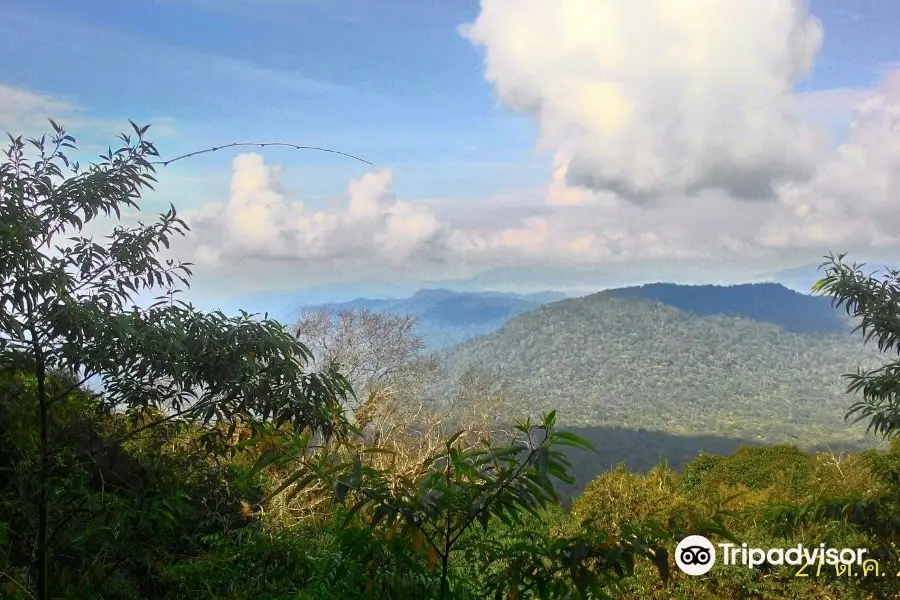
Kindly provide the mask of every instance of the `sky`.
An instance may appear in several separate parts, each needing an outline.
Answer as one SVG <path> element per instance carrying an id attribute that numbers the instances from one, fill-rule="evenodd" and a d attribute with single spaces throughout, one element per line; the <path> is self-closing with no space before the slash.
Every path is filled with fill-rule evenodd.
<path id="1" fill-rule="evenodd" d="M 489 273 L 532 272 L 535 288 L 592 273 L 651 280 L 732 282 L 817 261 L 831 251 L 887 262 L 900 256 L 900 40 L 900 5 L 893 0 L 454 0 L 128 0 L 0 0 L 0 129 L 17 135 L 44 132 L 48 116 L 66 125 L 85 154 L 102 150 L 132 121 L 151 125 L 148 135 L 165 158 L 233 142 L 278 142 L 329 148 L 361 157 L 375 166 L 338 155 L 281 148 L 233 148 L 182 160 L 160 170 L 157 191 L 146 194 L 138 220 L 174 204 L 193 230 L 171 252 L 195 264 L 194 295 L 205 298 L 341 284 L 371 289 L 389 282 L 413 286 Z"/>

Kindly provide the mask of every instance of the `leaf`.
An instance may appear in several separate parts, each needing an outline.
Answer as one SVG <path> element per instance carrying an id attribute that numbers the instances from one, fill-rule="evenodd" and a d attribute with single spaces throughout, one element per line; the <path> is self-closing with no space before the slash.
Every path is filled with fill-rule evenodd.
<path id="1" fill-rule="evenodd" d="M 368 498 L 364 498 L 356 503 L 348 512 L 344 520 L 344 526 L 346 527 L 352 520 L 352 518 L 371 500 Z"/>
<path id="2" fill-rule="evenodd" d="M 393 510 L 389 505 L 383 504 L 378 507 L 373 515 L 370 526 L 373 528 L 379 523 L 387 516 L 393 512 Z"/>
<path id="3" fill-rule="evenodd" d="M 255 462 L 250 471 L 251 476 L 255 476 L 262 470 L 276 461 L 281 455 L 280 451 L 276 448 L 270 447 L 265 450 Z"/>
<path id="4" fill-rule="evenodd" d="M 668 582 L 670 577 L 669 562 L 669 557 L 668 550 L 663 547 L 658 547 L 651 551 L 651 560 L 657 568 L 664 583 Z"/>
<path id="5" fill-rule="evenodd" d="M 348 485 L 351 487 L 357 487 L 360 485 L 362 477 L 362 463 L 359 455 L 354 457 L 351 469 L 351 472 Z"/>
<path id="6" fill-rule="evenodd" d="M 306 470 L 299 470 L 285 480 L 268 496 L 267 501 L 273 498 L 292 485 L 295 484 L 298 489 L 302 489 L 318 477 L 318 473 L 310 473 Z"/>
<path id="7" fill-rule="evenodd" d="M 555 426 L 557 410 L 554 410 L 545 415 L 542 425 L 543 427 L 548 428 Z"/>
<path id="8" fill-rule="evenodd" d="M 334 499 L 336 503 L 342 504 L 344 503 L 347 495 L 351 488 L 345 483 L 341 481 L 336 481 L 333 487 Z"/>
<path id="9" fill-rule="evenodd" d="M 579 448 L 597 453 L 599 452 L 589 441 L 582 437 L 570 432 L 562 431 L 557 430 L 553 432 L 552 438 L 554 441 L 559 440 L 558 445 Z"/>
<path id="10" fill-rule="evenodd" d="M 428 549 L 427 560 L 427 569 L 429 573 L 433 572 L 434 568 L 439 561 L 437 549 L 433 545 L 429 545 Z"/>
<path id="11" fill-rule="evenodd" d="M 446 443 L 446 447 L 449 451 L 452 447 L 455 442 L 465 433 L 465 430 L 458 431 L 449 438 Z"/>

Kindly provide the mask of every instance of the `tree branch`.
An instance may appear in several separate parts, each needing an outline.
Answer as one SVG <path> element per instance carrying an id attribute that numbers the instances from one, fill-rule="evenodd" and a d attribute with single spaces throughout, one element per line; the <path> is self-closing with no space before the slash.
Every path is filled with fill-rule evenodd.
<path id="1" fill-rule="evenodd" d="M 164 161 L 154 161 L 149 164 L 161 164 L 165 167 L 174 162 L 187 158 L 224 149 L 235 147 L 244 147 L 248 146 L 264 148 L 268 146 L 275 147 L 286 147 L 301 150 L 309 150 L 335 154 L 347 157 L 372 166 L 376 166 L 375 164 L 354 155 L 331 149 L 309 146 L 302 146 L 289 143 L 277 142 L 258 143 L 254 142 L 236 142 L 213 147 L 206 149 L 192 152 Z"/>

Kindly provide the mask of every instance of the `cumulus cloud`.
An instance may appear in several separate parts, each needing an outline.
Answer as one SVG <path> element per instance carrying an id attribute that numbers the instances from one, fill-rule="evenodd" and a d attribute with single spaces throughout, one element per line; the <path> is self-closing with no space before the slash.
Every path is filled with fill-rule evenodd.
<path id="1" fill-rule="evenodd" d="M 0 83 L 0 129 L 11 133 L 20 131 L 24 129 L 30 130 L 41 127 L 46 128 L 48 123 L 47 118 L 52 117 L 60 118 L 64 116 L 71 116 L 78 111 L 72 104 L 54 97 L 7 85 Z"/>
<path id="2" fill-rule="evenodd" d="M 267 164 L 261 154 L 247 153 L 234 158 L 229 198 L 223 203 L 209 203 L 196 210 L 186 212 L 185 217 L 200 238 L 193 259 L 202 264 L 226 264 L 251 258 L 276 259 L 316 259 L 328 261 L 361 259 L 400 262 L 429 255 L 429 248 L 442 236 L 443 226 L 426 207 L 393 199 L 390 190 L 394 174 L 389 170 L 367 173 L 347 186 L 347 205 L 332 211 L 310 209 L 300 200 L 291 198 L 278 182 L 282 167 Z"/>
<path id="3" fill-rule="evenodd" d="M 208 204 L 185 214 L 194 231 L 193 261 L 206 265 L 236 265 L 249 259 L 303 261 L 362 270 L 377 265 L 388 266 L 453 264 L 484 268 L 499 264 L 534 264 L 579 266 L 686 261 L 696 264 L 728 263 L 738 257 L 743 261 L 768 261 L 791 255 L 811 261 L 830 249 L 900 248 L 900 217 L 895 213 L 900 190 L 900 73 L 892 76 L 878 89 L 822 101 L 826 111 L 846 111 L 849 98 L 858 103 L 846 141 L 817 162 L 807 179 L 777 182 L 773 192 L 774 202 L 747 202 L 723 189 L 674 191 L 654 207 L 635 203 L 613 190 L 589 188 L 567 180 L 571 164 L 561 152 L 556 157 L 554 174 L 546 189 L 506 194 L 482 201 L 448 203 L 399 200 L 392 195 L 393 173 L 389 169 L 365 174 L 347 185 L 342 205 L 328 209 L 312 208 L 283 189 L 279 181 L 282 169 L 254 153 L 238 155 L 233 161 L 230 194 L 224 202 Z"/>
<path id="4" fill-rule="evenodd" d="M 741 202 L 717 190 L 678 197 L 672 203 L 652 208 L 632 203 L 604 192 L 596 192 L 582 188 L 564 188 L 564 184 L 554 182 L 548 191 L 548 202 L 555 191 L 573 202 L 555 204 L 542 211 L 531 210 L 514 223 L 485 223 L 481 228 L 454 229 L 448 237 L 448 250 L 457 257 L 488 262 L 571 265 L 608 265 L 619 263 L 647 264 L 657 261 L 690 260 L 718 260 L 729 254 L 741 253 L 745 258 L 759 257 L 769 250 L 752 242 L 752 236 L 772 214 L 772 204 Z"/>
<path id="5" fill-rule="evenodd" d="M 450 248 L 462 258 L 490 258 L 507 262 L 513 259 L 574 265 L 590 265 L 610 261 L 623 261 L 633 259 L 674 258 L 687 258 L 704 254 L 681 244 L 670 244 L 652 229 L 628 228 L 624 223 L 603 225 L 597 224 L 579 226 L 568 219 L 537 217 L 528 217 L 520 225 L 485 233 L 466 231 L 454 231 L 449 240 Z"/>
<path id="6" fill-rule="evenodd" d="M 784 183 L 777 189 L 781 207 L 755 238 L 761 245 L 776 248 L 862 245 L 869 247 L 887 247 L 900 245 L 900 214 L 897 209 L 900 198 L 900 71 L 888 77 L 877 91 L 857 106 L 847 139 L 829 158 L 818 165 L 814 175 L 807 183 Z"/>
<path id="7" fill-rule="evenodd" d="M 771 182 L 801 177 L 810 172 L 828 139 L 796 118 L 791 105 L 791 86 L 810 71 L 824 36 L 819 21 L 809 14 L 805 0 L 771 0 L 764 2 L 727 0 L 482 0 L 481 11 L 475 22 L 462 28 L 463 36 L 485 49 L 486 77 L 494 86 L 501 102 L 512 109 L 533 115 L 540 124 L 539 146 L 559 153 L 567 159 L 566 181 L 598 189 L 612 190 L 627 198 L 647 200 L 679 192 L 719 188 L 742 198 L 771 197 Z"/>
<path id="8" fill-rule="evenodd" d="M 511 202 L 509 198 L 491 202 L 439 207 L 397 199 L 390 193 L 394 174 L 389 170 L 368 173 L 348 183 L 343 204 L 335 208 L 316 210 L 288 193 L 279 182 L 281 167 L 267 164 L 262 155 L 248 152 L 234 158 L 229 196 L 224 202 L 206 204 L 182 214 L 192 228 L 190 260 L 206 267 L 236 266 L 248 261 L 311 261 L 321 266 L 362 268 L 366 265 L 463 264 L 486 268 L 498 263 L 587 265 L 643 259 L 704 257 L 710 254 L 709 242 L 692 240 L 693 228 L 677 222 L 665 211 L 650 211 L 617 198 L 614 194 L 566 186 L 563 166 L 543 194 L 543 205 Z M 702 213 L 709 201 L 705 198 L 694 201 Z M 726 231 L 720 223 L 708 230 Z"/>

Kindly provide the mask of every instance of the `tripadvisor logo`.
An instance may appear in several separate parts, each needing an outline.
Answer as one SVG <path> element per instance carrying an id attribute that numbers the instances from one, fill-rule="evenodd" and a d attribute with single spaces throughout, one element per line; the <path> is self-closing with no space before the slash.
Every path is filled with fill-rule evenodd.
<path id="1" fill-rule="evenodd" d="M 777 566 L 786 564 L 796 566 L 827 565 L 836 567 L 840 564 L 848 566 L 865 564 L 864 556 L 869 550 L 860 548 L 827 548 L 823 542 L 817 547 L 806 547 L 801 544 L 787 549 L 781 548 L 771 548 L 767 551 L 761 548 L 749 547 L 745 542 L 739 546 L 731 543 L 717 544 L 722 551 L 721 558 L 722 564 L 726 566 L 735 566 L 739 565 L 754 569 L 766 563 Z M 715 564 L 716 552 L 713 544 L 705 536 L 692 535 L 683 539 L 676 547 L 675 560 L 679 569 L 688 575 L 694 576 L 703 575 L 709 572 Z"/>
<path id="2" fill-rule="evenodd" d="M 715 561 L 715 549 L 713 545 L 705 536 L 692 535 L 685 538 L 677 545 L 675 553 L 675 560 L 679 569 L 688 575 L 697 576 L 705 574 L 711 570 Z"/>

